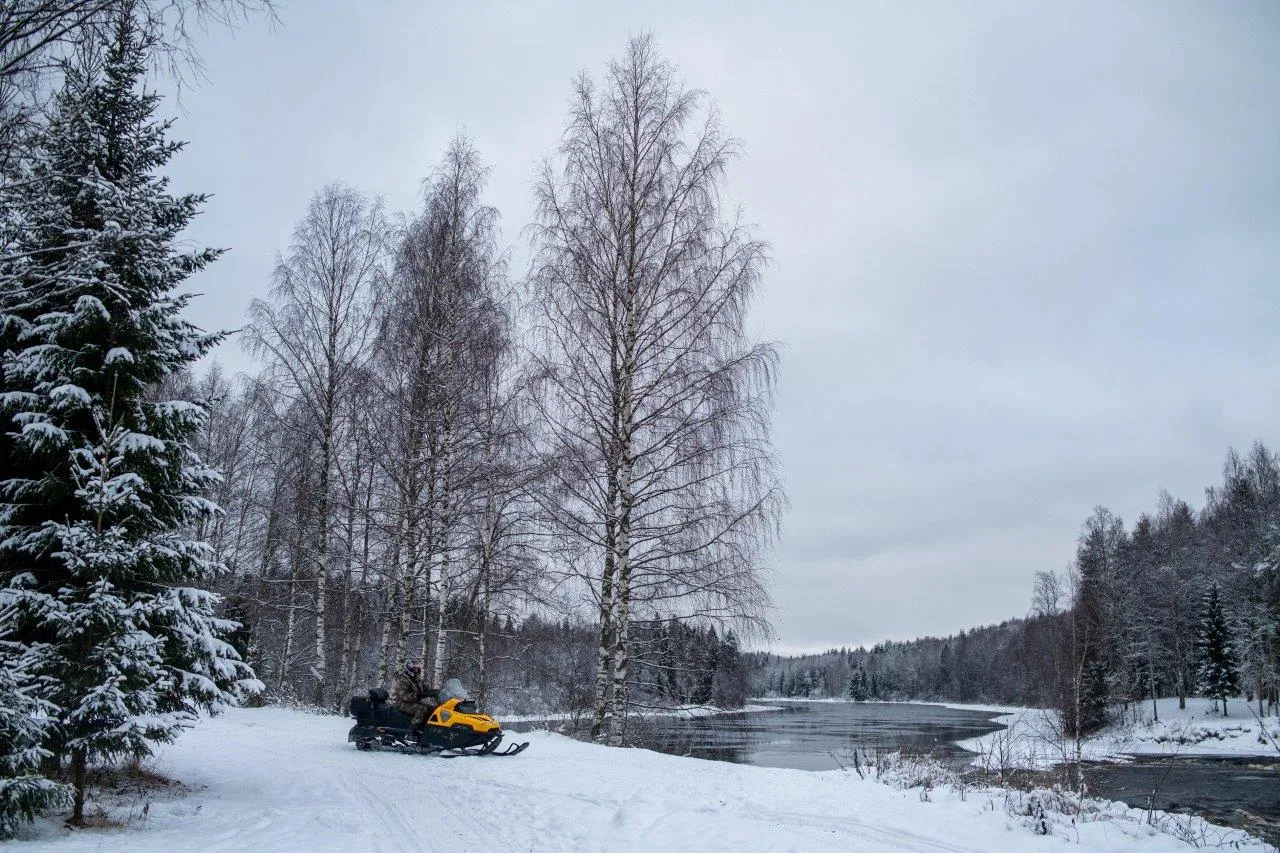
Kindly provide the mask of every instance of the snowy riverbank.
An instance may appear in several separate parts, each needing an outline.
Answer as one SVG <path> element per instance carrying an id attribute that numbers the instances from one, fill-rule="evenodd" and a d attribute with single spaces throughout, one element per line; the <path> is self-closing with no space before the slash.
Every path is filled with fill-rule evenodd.
<path id="1" fill-rule="evenodd" d="M 1252 757 L 1259 756 L 1280 757 L 1280 717 L 1268 716 L 1260 723 L 1243 700 L 1229 700 L 1227 717 L 1214 710 L 1211 699 L 1188 698 L 1186 709 L 1179 709 L 1177 698 L 1157 700 L 1159 720 L 1155 719 L 1149 702 L 1141 705 L 1139 720 L 1111 726 L 1080 744 L 1080 757 L 1092 761 L 1122 761 L 1133 755 L 1148 756 L 1182 755 Z M 993 762 L 1000 766 L 1031 769 L 1044 768 L 1075 757 L 1075 742 L 1062 737 L 1057 712 L 1045 709 L 1005 708 L 990 706 L 968 706 L 946 703 L 950 707 L 1002 711 L 995 720 L 1008 728 L 957 744 L 979 754 L 974 763 Z"/>
<path id="2" fill-rule="evenodd" d="M 1037 819 L 1036 804 L 1012 792 L 943 787 L 903 790 L 849 773 L 768 769 L 669 756 L 641 749 L 612 750 L 540 731 L 525 736 L 533 745 L 519 757 L 442 759 L 383 752 L 359 752 L 344 740 L 350 720 L 278 708 L 233 711 L 203 722 L 151 761 L 153 769 L 183 783 L 186 789 L 98 800 L 125 828 L 69 832 L 46 820 L 9 847 L 14 850 L 111 850 L 152 851 L 219 850 L 530 851 L 666 850 L 684 846 L 706 850 L 881 851 L 885 850 L 1056 851 L 1067 841 L 1097 851 L 1168 851 L 1188 849 L 1177 835 L 1199 835 L 1261 851 L 1262 845 L 1237 832 L 1209 827 L 1197 818 L 1151 816 L 1119 804 L 1105 804 L 1073 818 L 1052 814 Z M 1034 833 L 1038 819 L 1050 836 Z"/>

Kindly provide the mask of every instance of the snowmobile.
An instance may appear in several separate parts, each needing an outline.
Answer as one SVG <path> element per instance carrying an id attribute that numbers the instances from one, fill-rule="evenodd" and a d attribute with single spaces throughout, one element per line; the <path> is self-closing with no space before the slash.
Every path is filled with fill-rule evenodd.
<path id="1" fill-rule="evenodd" d="M 438 705 L 426 720 L 416 738 L 411 731 L 411 716 L 390 705 L 388 692 L 381 688 L 371 688 L 365 696 L 353 696 L 350 701 L 350 713 L 357 721 L 348 734 L 348 742 L 353 742 L 359 750 L 394 749 L 404 752 L 452 758 L 462 756 L 515 756 L 528 747 L 528 742 L 508 745 L 506 749 L 498 751 L 503 735 L 500 724 L 489 715 L 479 713 L 456 679 L 451 679 L 437 694 Z"/>

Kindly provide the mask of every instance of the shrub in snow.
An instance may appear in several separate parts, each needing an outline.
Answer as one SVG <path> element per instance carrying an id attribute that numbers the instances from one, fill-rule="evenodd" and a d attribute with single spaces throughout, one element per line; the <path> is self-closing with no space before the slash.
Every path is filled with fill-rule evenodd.
<path id="1" fill-rule="evenodd" d="M 956 788 L 961 787 L 961 779 L 957 772 L 931 756 L 915 756 L 898 752 L 877 754 L 875 763 L 877 780 L 901 790 L 921 788 L 921 800 L 928 800 L 930 791 L 941 786 Z"/>
<path id="2" fill-rule="evenodd" d="M 1165 743 L 1181 745 L 1197 745 L 1209 740 L 1225 741 L 1250 733 L 1254 730 L 1249 726 L 1234 726 L 1212 727 L 1187 724 L 1162 731 L 1158 731 L 1148 736 L 1134 738 L 1157 743 Z"/>
<path id="3" fill-rule="evenodd" d="M 1025 815 L 1031 819 L 1031 827 L 1037 835 L 1049 835 L 1049 821 L 1043 803 L 1037 795 L 1033 794 L 1027 798 Z"/>
<path id="4" fill-rule="evenodd" d="M 178 252 L 173 244 L 198 210 L 202 196 L 172 196 L 158 171 L 181 146 L 165 139 L 168 124 L 152 120 L 160 97 L 139 90 L 148 46 L 125 11 L 109 43 L 66 66 L 65 82 L 23 177 L 5 188 L 0 288 L 0 458 L 6 478 L 0 486 L 0 669 L 6 673 L 5 718 L 18 740 L 4 740 L 5 822 L 57 797 L 59 789 L 34 781 L 30 772 L 47 750 L 58 763 L 68 759 L 75 792 L 73 820 L 82 818 L 86 766 L 93 759 L 148 755 L 154 742 L 171 740 L 204 707 L 216 707 L 258 687 L 252 673 L 223 638 L 235 625 L 217 617 L 218 598 L 200 588 L 217 569 L 210 547 L 189 532 L 219 509 L 202 497 L 218 479 L 191 448 L 205 412 L 189 402 L 152 400 L 152 388 L 204 355 L 217 340 L 179 318 L 188 298 L 173 293 L 184 280 L 217 257 L 217 251 Z M 29 707 L 29 726 L 12 722 Z"/>

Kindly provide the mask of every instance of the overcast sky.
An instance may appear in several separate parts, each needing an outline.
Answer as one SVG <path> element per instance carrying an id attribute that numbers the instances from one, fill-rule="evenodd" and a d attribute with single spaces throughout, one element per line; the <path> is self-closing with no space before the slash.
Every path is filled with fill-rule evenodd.
<path id="1" fill-rule="evenodd" d="M 772 244 L 774 259 L 753 315 L 753 330 L 785 346 L 775 432 L 792 505 L 773 572 L 779 648 L 797 650 L 939 634 L 1026 613 L 1033 572 L 1067 565 L 1083 518 L 1100 502 L 1131 520 L 1166 488 L 1198 505 L 1231 444 L 1280 443 L 1280 2 L 853 2 L 427 3 L 416 0 L 281 0 L 282 25 L 273 32 L 258 23 L 202 40 L 210 81 L 184 95 L 176 133 L 191 143 L 171 169 L 179 189 L 215 193 L 192 237 L 233 251 L 199 278 L 192 319 L 209 328 L 237 328 L 250 298 L 265 293 L 273 260 L 315 188 L 339 178 L 404 209 L 415 205 L 421 179 L 458 129 L 468 130 L 493 170 L 490 194 L 523 273 L 521 230 L 531 215 L 530 180 L 535 161 L 556 144 L 575 72 L 597 73 L 634 32 L 653 31 L 691 85 L 708 90 L 748 154 L 730 176 L 730 191 Z M 251 367 L 234 342 L 219 357 L 235 370 Z"/>

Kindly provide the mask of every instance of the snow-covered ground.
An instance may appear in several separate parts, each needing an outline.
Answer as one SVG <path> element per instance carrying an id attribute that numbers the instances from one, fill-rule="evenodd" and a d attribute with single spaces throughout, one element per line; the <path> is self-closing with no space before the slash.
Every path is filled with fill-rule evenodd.
<path id="1" fill-rule="evenodd" d="M 1184 709 L 1179 709 L 1176 698 L 1158 700 L 1159 721 L 1154 720 L 1149 701 L 1140 707 L 1141 719 L 1113 726 L 1082 742 L 1079 752 L 1085 760 L 1120 761 L 1131 755 L 1280 756 L 1280 717 L 1268 716 L 1260 722 L 1242 700 L 1229 700 L 1227 717 L 1214 710 L 1212 700 L 1191 698 Z M 1043 768 L 1075 757 L 1075 743 L 1061 737 L 1057 713 L 1048 710 L 952 705 L 947 706 L 1006 712 L 995 719 L 1008 728 L 958 744 L 980 754 L 975 763 L 989 762 L 1004 767 Z"/>
<path id="2" fill-rule="evenodd" d="M 233 711 L 203 722 L 154 758 L 151 767 L 187 785 L 185 796 L 157 795 L 149 803 L 116 801 L 114 816 L 127 821 L 124 829 L 66 831 L 46 820 L 10 846 L 12 850 L 255 851 L 595 851 L 667 850 L 872 851 L 1059 851 L 1065 842 L 1100 851 L 1170 851 L 1187 849 L 1173 831 L 1263 850 L 1262 845 L 1235 831 L 1210 829 L 1196 818 L 1168 818 L 1153 826 L 1143 813 L 1115 803 L 1085 820 L 1048 816 L 1049 837 L 1034 834 L 1034 804 L 1004 791 L 899 789 L 849 773 L 768 769 L 669 756 L 643 750 L 613 750 L 542 732 L 526 735 L 533 745 L 518 757 L 439 759 L 388 752 L 360 752 L 345 741 L 349 719 L 278 708 Z"/>

